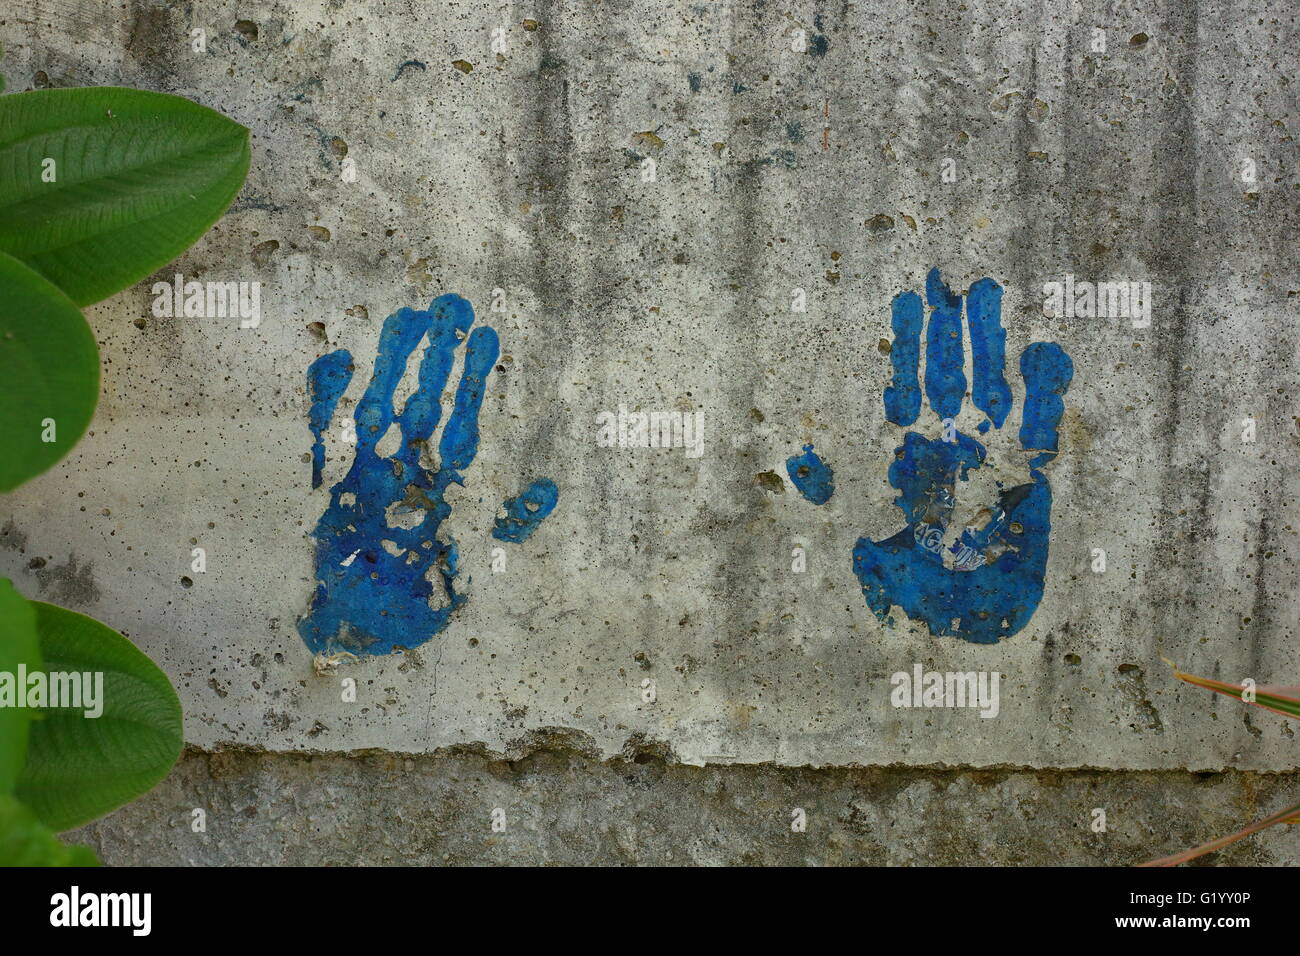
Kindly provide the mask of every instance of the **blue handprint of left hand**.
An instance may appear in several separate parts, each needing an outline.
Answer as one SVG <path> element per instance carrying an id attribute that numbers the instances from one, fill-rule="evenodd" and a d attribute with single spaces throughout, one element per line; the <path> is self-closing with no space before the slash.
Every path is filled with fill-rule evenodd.
<path id="1" fill-rule="evenodd" d="M 455 541 L 438 533 L 452 510 L 444 497 L 451 484 L 459 484 L 478 451 L 478 419 L 487 381 L 500 353 L 496 330 L 482 325 L 469 332 L 475 318 L 470 304 L 458 295 L 442 295 L 426 311 L 403 308 L 384 320 L 373 375 L 355 413 L 355 457 L 346 476 L 330 489 L 330 502 L 314 530 L 317 586 L 308 612 L 298 623 L 298 631 L 310 649 L 318 653 L 378 654 L 421 645 L 447 627 L 453 614 L 467 599 L 455 589 L 458 555 Z M 325 457 L 324 435 L 353 373 L 352 355 L 342 348 L 315 360 L 308 372 L 312 404 L 308 421 L 314 436 L 312 488 L 320 487 Z M 544 477 L 504 504 L 506 515 L 497 519 L 493 537 L 515 543 L 526 541 L 557 504 L 558 488 Z M 437 470 L 423 464 L 441 415 L 441 397 L 451 374 L 456 346 L 465 339 L 463 373 L 439 444 Z M 417 387 L 398 415 L 393 398 L 413 352 L 427 336 L 428 344 L 420 364 Z M 395 424 L 400 433 L 400 445 L 392 456 L 381 456 L 376 447 Z"/>
<path id="2" fill-rule="evenodd" d="M 1043 465 L 1055 458 L 1064 396 L 1073 375 L 1073 363 L 1056 343 L 1032 342 L 1019 357 L 1026 393 L 1019 438 L 1027 482 L 995 481 L 992 494 L 968 523 L 957 519 L 956 496 L 974 472 L 991 464 L 985 445 L 955 429 L 967 387 L 962 336 L 963 297 L 952 293 L 935 268 L 927 278 L 926 297 L 931 308 L 926 337 L 925 394 L 943 426 L 943 436 L 931 439 L 909 430 L 887 472 L 908 524 L 896 534 L 877 542 L 862 536 L 853 550 L 853 568 L 869 607 L 882 622 L 892 623 L 891 610 L 897 605 L 913 620 L 924 621 L 933 635 L 951 635 L 983 645 L 1014 635 L 1029 622 L 1043 594 L 1049 542 L 1052 495 Z M 982 435 L 1002 428 L 1013 400 L 1004 375 L 1005 335 L 1001 318 L 1002 287 L 987 277 L 973 284 L 964 302 L 972 356 L 972 404 L 987 417 L 977 428 Z M 883 393 L 887 420 L 904 427 L 914 424 L 920 414 L 922 393 L 918 377 L 923 310 L 921 296 L 905 291 L 892 300 L 892 383 Z M 803 454 L 787 461 L 788 473 L 801 494 L 818 505 L 829 499 L 833 489 L 831 468 L 807 445 Z"/>

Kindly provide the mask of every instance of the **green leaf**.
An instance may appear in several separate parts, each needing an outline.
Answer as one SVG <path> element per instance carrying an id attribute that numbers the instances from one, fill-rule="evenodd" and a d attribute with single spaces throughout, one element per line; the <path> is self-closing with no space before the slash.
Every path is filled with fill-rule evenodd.
<path id="1" fill-rule="evenodd" d="M 12 257 L 0 252 L 0 491 L 7 491 L 51 467 L 68 452 L 88 427 L 97 402 L 99 378 L 99 360 L 94 336 L 76 305 L 54 285 Z"/>
<path id="2" fill-rule="evenodd" d="M 19 779 L 15 795 L 33 809 L 44 824 L 57 831 L 81 825 L 145 793 L 162 780 L 179 756 L 183 745 L 181 705 L 166 675 L 127 639 L 92 618 L 42 602 L 31 602 L 36 610 L 36 626 L 46 673 L 77 671 L 102 674 L 102 716 L 86 717 L 84 708 L 45 709 L 31 728 L 27 763 Z"/>
<path id="3" fill-rule="evenodd" d="M 0 795 L 0 867 L 21 867 L 40 866 L 75 867 L 98 866 L 98 861 L 92 850 L 85 846 L 64 844 L 46 827 L 40 822 L 32 811 L 11 796 Z"/>
<path id="4" fill-rule="evenodd" d="M 1244 685 L 1228 683 L 1210 678 L 1201 677 L 1182 672 L 1172 662 L 1165 659 L 1173 668 L 1175 678 L 1183 681 L 1289 717 L 1300 718 L 1300 687 L 1287 687 L 1266 685 L 1253 688 L 1253 699 L 1247 700 L 1244 695 L 1248 688 Z"/>
<path id="5" fill-rule="evenodd" d="M 79 306 L 93 303 L 118 292 L 167 264 L 192 244 L 221 216 L 242 186 L 250 161 L 249 130 L 225 116 L 179 96 L 120 88 L 34 90 L 0 98 L 0 250 L 17 257 L 64 290 Z"/>
<path id="6" fill-rule="evenodd" d="M 15 682 L 21 664 L 29 670 L 40 670 L 41 662 L 38 646 L 34 610 L 30 603 L 17 592 L 9 580 L 0 578 L 0 681 L 9 674 Z M 11 794 L 26 757 L 31 711 L 8 703 L 0 708 L 0 798 Z"/>

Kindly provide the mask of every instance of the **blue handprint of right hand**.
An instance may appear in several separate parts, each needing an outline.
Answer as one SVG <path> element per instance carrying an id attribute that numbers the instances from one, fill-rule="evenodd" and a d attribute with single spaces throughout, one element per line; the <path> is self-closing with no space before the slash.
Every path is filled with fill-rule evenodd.
<path id="1" fill-rule="evenodd" d="M 298 623 L 298 631 L 310 649 L 319 653 L 377 654 L 421 645 L 445 628 L 466 597 L 455 590 L 458 556 L 456 542 L 438 534 L 451 509 L 444 496 L 451 484 L 459 484 L 478 451 L 478 418 L 487 381 L 500 353 L 495 330 L 482 325 L 469 332 L 475 318 L 469 302 L 457 295 L 442 295 L 426 311 L 403 308 L 384 320 L 373 375 L 355 413 L 355 457 L 347 475 L 330 489 L 330 503 L 314 530 L 317 586 L 308 612 Z M 310 368 L 313 487 L 320 486 L 325 458 L 324 435 L 354 372 L 351 353 L 341 349 L 318 358 Z M 497 519 L 493 537 L 515 543 L 526 541 L 557 504 L 558 489 L 544 477 L 504 504 L 506 515 Z M 455 393 L 454 406 L 438 445 L 438 467 L 433 471 L 422 463 L 441 415 L 441 397 L 452 370 L 456 346 L 466 338 L 462 378 Z M 393 398 L 413 352 L 427 336 L 428 343 L 418 371 L 418 386 L 397 415 Z M 376 448 L 395 423 L 400 433 L 400 445 L 391 457 L 381 456 Z"/>
<path id="2" fill-rule="evenodd" d="M 940 439 L 907 431 L 887 474 L 908 524 L 895 535 L 878 541 L 860 537 L 853 551 L 853 568 L 869 607 L 882 622 L 892 623 L 891 608 L 900 607 L 911 620 L 926 622 L 932 635 L 953 635 L 973 643 L 988 644 L 1016 634 L 1029 622 L 1043 595 L 1050 531 L 1051 489 L 1041 468 L 1056 456 L 1064 395 L 1073 376 L 1073 363 L 1056 343 L 1031 343 L 1019 357 L 1026 393 L 1019 438 L 1027 462 L 1029 482 L 1006 487 L 998 481 L 996 498 L 980 511 L 984 524 L 951 529 L 958 485 L 986 463 L 986 447 L 953 427 L 967 389 L 962 338 L 962 297 L 950 291 L 935 268 L 927 277 L 927 298 L 931 311 L 926 337 L 925 397 L 946 428 Z M 1001 286 L 986 277 L 973 284 L 964 302 L 972 355 L 972 402 L 986 417 L 977 430 L 1001 429 L 1013 402 L 1005 376 L 1005 333 L 1001 319 Z M 892 302 L 892 382 L 883 395 L 887 420 L 904 428 L 915 423 L 922 407 L 918 374 L 923 305 L 919 295 L 905 291 Z M 791 479 L 805 496 L 819 505 L 829 497 L 831 470 L 810 447 L 786 463 Z"/>

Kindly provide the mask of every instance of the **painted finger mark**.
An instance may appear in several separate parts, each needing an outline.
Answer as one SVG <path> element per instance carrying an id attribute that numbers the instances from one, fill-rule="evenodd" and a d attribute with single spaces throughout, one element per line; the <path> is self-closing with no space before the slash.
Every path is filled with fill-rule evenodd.
<path id="1" fill-rule="evenodd" d="M 893 372 L 891 385 L 885 388 L 883 396 L 887 420 L 901 426 L 909 426 L 917 420 L 921 405 L 921 396 L 918 373 L 919 365 L 920 335 L 923 319 L 923 304 L 916 292 L 903 292 L 894 297 L 891 308 L 892 312 L 891 323 L 893 334 L 890 356 Z"/>
<path id="2" fill-rule="evenodd" d="M 462 378 L 456 393 L 454 407 L 440 442 L 439 451 L 441 467 L 439 477 L 442 487 L 451 482 L 461 483 L 460 472 L 471 464 L 477 452 L 479 439 L 478 417 L 486 388 L 486 381 L 499 355 L 499 342 L 496 331 L 486 326 L 477 328 L 470 336 L 466 349 Z"/>
<path id="3" fill-rule="evenodd" d="M 961 297 L 953 293 L 941 278 L 939 271 L 936 267 L 927 275 L 927 300 L 932 310 L 927 330 L 925 385 L 926 395 L 932 408 L 943 419 L 954 419 L 960 411 L 967 384 L 963 368 L 964 358 L 961 324 Z"/>
<path id="4" fill-rule="evenodd" d="M 558 501 L 558 489 L 554 482 L 547 478 L 541 478 L 531 483 L 523 493 L 504 502 L 505 517 L 497 517 L 492 535 L 499 540 L 512 543 L 526 542 L 554 509 Z"/>
<path id="5" fill-rule="evenodd" d="M 458 295 L 444 295 L 435 300 L 430 309 L 432 315 L 428 332 L 429 342 L 420 364 L 417 389 L 407 401 L 399 420 L 403 441 L 403 458 L 410 463 L 418 457 L 418 444 L 427 440 L 436 428 L 441 414 L 441 397 L 449 379 L 455 356 L 455 349 L 474 321 L 472 306 Z"/>
<path id="6" fill-rule="evenodd" d="M 375 447 L 387 432 L 394 419 L 393 398 L 398 384 L 406 370 L 407 361 L 426 333 L 432 320 L 431 312 L 403 308 L 386 318 L 381 333 L 372 377 L 365 393 L 358 405 L 356 413 L 357 451 L 359 456 L 373 456 Z"/>
<path id="7" fill-rule="evenodd" d="M 1019 438 L 1025 450 L 1044 452 L 1031 462 L 1033 468 L 1055 456 L 1058 446 L 1058 427 L 1064 411 L 1062 396 L 1066 393 L 1073 376 L 1073 364 L 1068 354 L 1056 343 L 1037 342 L 1029 345 L 1020 356 L 1020 370 L 1025 383 L 1026 395 Z"/>
<path id="8" fill-rule="evenodd" d="M 983 411 L 997 428 L 1002 428 L 1012 404 L 1011 392 L 1005 377 L 1005 345 L 1006 333 L 1002 324 L 1001 305 L 1003 291 L 1000 285 L 990 278 L 983 278 L 972 285 L 967 298 L 966 310 L 971 342 L 973 377 L 972 400 L 976 407 Z"/>
<path id="9" fill-rule="evenodd" d="M 313 436 L 312 457 L 312 487 L 317 489 L 321 485 L 325 456 L 324 435 L 331 422 L 338 403 L 351 381 L 353 370 L 352 356 L 345 348 L 322 356 L 313 362 L 308 370 L 308 378 L 311 403 L 309 414 L 309 426 Z"/>

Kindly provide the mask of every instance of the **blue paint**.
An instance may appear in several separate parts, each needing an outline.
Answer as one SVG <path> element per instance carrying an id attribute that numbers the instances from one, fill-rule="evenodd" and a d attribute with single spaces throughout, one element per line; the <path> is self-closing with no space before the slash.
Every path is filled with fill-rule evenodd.
<path id="1" fill-rule="evenodd" d="M 925 387 L 926 396 L 933 410 L 943 419 L 955 418 L 960 410 L 966 387 L 961 322 L 961 298 L 953 293 L 940 277 L 939 270 L 935 267 L 927 276 L 927 300 L 932 310 L 927 332 Z"/>
<path id="2" fill-rule="evenodd" d="M 798 491 L 809 501 L 816 505 L 824 505 L 834 494 L 833 471 L 813 450 L 813 445 L 809 444 L 804 446 L 802 455 L 790 457 L 786 463 L 787 473 Z"/>
<path id="3" fill-rule="evenodd" d="M 910 524 L 891 538 L 876 542 L 861 538 L 853 550 L 853 567 L 868 605 L 882 622 L 892 623 L 891 608 L 898 605 L 912 620 L 925 622 L 934 636 L 952 635 L 977 644 L 990 644 L 1018 633 L 1029 621 L 1042 597 L 1048 550 L 1051 495 L 1047 480 L 1039 470 L 1031 471 L 1032 482 L 1001 493 L 999 513 L 980 541 L 963 534 L 963 540 L 952 548 L 983 545 L 989 555 L 1001 550 L 992 560 L 970 571 L 945 567 L 941 554 L 928 549 L 917 538 L 917 525 Z M 922 526 L 923 541 L 932 528 L 942 531 L 942 526 Z M 910 500 L 908 507 L 917 511 L 922 503 Z"/>
<path id="4" fill-rule="evenodd" d="M 353 368 L 351 354 L 344 348 L 318 358 L 309 368 L 308 373 L 310 394 L 312 402 L 309 413 L 309 426 L 313 436 L 312 459 L 313 464 L 312 488 L 319 487 L 325 458 L 324 433 L 328 428 L 338 402 L 351 380 Z"/>
<path id="5" fill-rule="evenodd" d="M 391 82 L 396 82 L 409 69 L 418 69 L 422 71 L 427 71 L 427 65 L 423 62 L 414 59 L 410 59 L 403 62 L 399 65 Z"/>
<path id="6" fill-rule="evenodd" d="M 454 589 L 458 570 L 458 551 L 455 541 L 438 533 L 451 511 L 445 495 L 451 484 L 460 484 L 479 447 L 478 419 L 488 377 L 499 355 L 498 337 L 492 328 L 479 327 L 467 335 L 475 317 L 469 303 L 457 295 L 443 295 L 426 310 L 401 309 L 384 321 L 372 378 L 356 410 L 356 454 L 347 475 L 330 489 L 330 502 L 314 531 L 317 586 L 307 614 L 298 623 L 299 633 L 312 652 L 374 654 L 419 646 L 444 629 L 466 598 Z M 314 486 L 319 484 L 324 455 L 323 435 L 351 375 L 351 356 L 343 349 L 318 359 L 309 369 Z M 438 468 L 427 468 L 422 460 L 441 417 L 440 399 L 450 377 L 457 348 L 464 342 L 463 373 L 438 448 Z M 394 411 L 394 394 L 414 350 L 427 338 L 415 389 L 399 416 Z M 379 457 L 376 447 L 394 425 L 400 436 L 399 448 L 391 457 Z"/>
<path id="7" fill-rule="evenodd" d="M 519 497 L 508 499 L 503 505 L 507 516 L 497 518 L 495 527 L 492 533 L 494 538 L 511 543 L 521 543 L 527 540 L 555 507 L 559 494 L 557 486 L 550 479 L 537 479 Z"/>
<path id="8" fill-rule="evenodd" d="M 970 332 L 973 373 L 972 399 L 975 406 L 985 413 L 995 427 L 1001 428 L 1010 409 L 1012 398 L 1009 386 L 1005 379 L 1005 346 L 1006 332 L 1002 325 L 1001 312 L 1002 287 L 991 279 L 985 277 L 972 285 L 967 296 L 967 318 Z M 981 431 L 987 431 L 988 423 L 981 423 Z"/>
<path id="9" fill-rule="evenodd" d="M 814 15 L 814 26 L 817 32 L 812 38 L 809 50 L 812 56 L 820 58 L 825 55 L 829 48 L 829 39 L 821 32 L 825 29 L 822 15 L 818 13 Z"/>
<path id="10" fill-rule="evenodd" d="M 778 162 L 790 169 L 797 168 L 798 162 L 798 158 L 796 154 L 793 150 L 783 149 L 774 149 L 770 151 L 769 155 L 759 162 L 764 165 L 768 165 L 774 162 Z"/>
<path id="11" fill-rule="evenodd" d="M 1063 398 L 1073 376 L 1073 364 L 1068 355 L 1055 343 L 1033 343 L 1021 354 L 1020 367 L 1026 390 L 1025 406 L 1019 437 L 1024 448 L 1044 452 L 1033 459 L 1037 466 L 1053 459 L 1057 450 L 1058 426 L 1064 411 Z"/>
<path id="12" fill-rule="evenodd" d="M 884 389 L 884 401 L 887 420 L 902 427 L 916 422 L 921 406 L 921 394 L 918 382 L 920 335 L 923 322 L 923 303 L 915 292 L 905 292 L 895 296 L 892 305 L 892 327 L 894 336 L 890 353 L 893 375 L 892 384 Z"/>
<path id="13" fill-rule="evenodd" d="M 1022 353 L 1019 365 L 1027 393 L 1019 436 L 1029 466 L 1027 483 L 999 489 L 978 526 L 949 534 L 962 484 L 987 461 L 985 445 L 957 430 L 949 441 L 906 431 L 887 472 L 906 525 L 893 536 L 875 542 L 863 536 L 853 549 L 853 568 L 867 604 L 883 623 L 894 625 L 893 608 L 900 608 L 912 621 L 923 621 L 934 636 L 951 635 L 974 643 L 990 644 L 1014 635 L 1028 623 L 1042 598 L 1049 549 L 1051 490 L 1041 466 L 1056 455 L 1064 395 L 1074 374 L 1070 357 L 1055 343 L 1033 343 Z M 972 348 L 973 404 L 988 417 L 976 427 L 982 435 L 1004 424 L 1012 407 L 1012 395 L 1005 379 L 1005 334 L 1001 319 L 1001 287 L 989 278 L 973 284 L 965 302 Z M 965 388 L 961 334 L 962 300 L 944 284 L 936 268 L 927 277 L 927 298 L 932 309 L 927 332 L 925 394 L 940 419 L 954 418 L 960 410 Z M 893 298 L 892 383 L 883 390 L 886 419 L 905 427 L 916 421 L 920 406 L 918 371 L 922 308 L 920 297 L 908 291 Z"/>
<path id="14" fill-rule="evenodd" d="M 951 442 L 907 432 L 889 468 L 889 484 L 900 492 L 895 500 L 907 523 L 897 534 L 880 542 L 861 537 L 853 550 L 853 566 L 867 604 L 882 622 L 892 624 L 891 608 L 900 607 L 911 620 L 924 621 L 933 635 L 952 635 L 977 644 L 993 643 L 1019 632 L 1030 620 L 1043 594 L 1050 533 L 1051 491 L 1040 466 L 1054 454 L 1064 394 L 1074 371 L 1066 353 L 1055 343 L 1033 343 L 1021 355 L 1020 367 L 1027 388 L 1020 439 L 1027 454 L 1043 451 L 1029 460 L 1029 483 L 999 490 L 982 527 L 948 535 L 960 486 L 987 459 L 984 445 L 959 431 Z M 977 427 L 982 435 L 1004 424 L 1013 400 L 1005 378 L 1005 333 L 1001 320 L 1001 286 L 987 277 L 972 285 L 965 305 L 971 337 L 974 403 L 988 418 Z M 960 327 L 961 301 L 943 282 L 936 268 L 927 276 L 927 298 L 932 308 L 927 336 L 926 396 L 940 419 L 954 418 L 959 413 L 965 388 Z M 916 378 L 915 359 L 910 353 L 919 331 L 919 300 L 904 293 L 894 299 L 893 385 L 884 390 L 886 417 L 905 426 L 918 417 L 909 392 Z"/>
<path id="15" fill-rule="evenodd" d="M 901 447 L 895 449 L 895 457 L 888 470 L 889 484 L 900 492 L 894 502 L 904 513 L 910 524 L 926 521 L 946 526 L 954 505 L 954 485 L 957 478 L 965 482 L 971 469 L 981 467 L 986 457 L 985 448 L 975 440 L 959 432 L 955 433 L 956 443 L 926 438 L 915 432 L 907 432 Z"/>
<path id="16" fill-rule="evenodd" d="M 488 376 L 499 357 L 499 344 L 496 331 L 488 327 L 479 327 L 470 335 L 465 357 L 463 376 L 456 394 L 453 412 L 439 444 L 439 457 L 448 481 L 463 485 L 461 471 L 469 466 L 477 453 L 479 439 L 478 418 Z"/>

